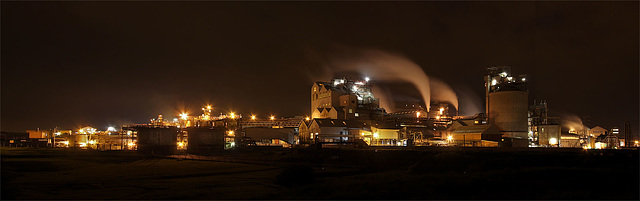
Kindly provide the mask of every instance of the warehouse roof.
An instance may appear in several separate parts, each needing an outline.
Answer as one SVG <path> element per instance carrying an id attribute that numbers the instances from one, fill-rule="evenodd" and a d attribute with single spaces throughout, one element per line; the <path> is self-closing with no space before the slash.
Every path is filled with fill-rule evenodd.
<path id="1" fill-rule="evenodd" d="M 500 132 L 492 125 L 473 125 L 469 126 L 463 126 L 456 128 L 453 132 L 453 134 L 500 134 Z"/>

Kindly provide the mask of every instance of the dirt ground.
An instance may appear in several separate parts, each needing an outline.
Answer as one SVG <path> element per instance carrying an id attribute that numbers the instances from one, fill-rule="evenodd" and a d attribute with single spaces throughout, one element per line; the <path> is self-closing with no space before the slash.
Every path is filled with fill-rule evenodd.
<path id="1" fill-rule="evenodd" d="M 105 152 L 89 150 L 19 148 L 2 148 L 2 200 L 21 199 L 245 199 L 608 199 L 626 199 L 637 200 L 639 196 L 639 165 L 638 150 L 525 149 L 511 150 L 489 148 L 485 149 L 463 148 L 425 148 L 397 149 L 373 148 L 361 150 L 346 149 L 298 150 L 286 149 L 236 150 L 216 155 L 213 161 L 187 160 L 145 156 L 132 151 L 111 151 Z"/>

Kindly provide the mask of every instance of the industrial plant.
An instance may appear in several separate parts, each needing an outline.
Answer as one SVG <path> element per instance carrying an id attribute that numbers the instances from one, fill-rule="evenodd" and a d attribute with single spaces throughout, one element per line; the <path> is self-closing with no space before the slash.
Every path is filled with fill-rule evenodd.
<path id="1" fill-rule="evenodd" d="M 137 150 L 144 153 L 162 155 L 181 153 L 208 155 L 239 147 L 273 147 L 298 148 L 391 146 L 396 147 L 429 146 L 480 147 L 560 147 L 594 149 L 614 149 L 640 146 L 633 136 L 628 121 L 622 130 L 616 127 L 608 130 L 598 126 L 590 128 L 584 125 L 573 126 L 565 131 L 559 117 L 551 117 L 547 101 L 530 99 L 526 75 L 512 75 L 510 67 L 506 66 L 489 67 L 484 77 L 485 101 L 485 112 L 469 116 L 458 115 L 457 103 L 433 100 L 428 105 L 423 102 L 403 103 L 392 112 L 387 112 L 373 92 L 371 78 L 351 79 L 340 77 L 328 81 L 317 81 L 310 88 L 310 107 L 306 116 L 281 117 L 272 116 L 263 117 L 233 113 L 214 115 L 212 105 L 204 105 L 197 116 L 182 112 L 175 118 L 166 120 L 162 114 L 147 123 L 124 125 L 118 129 L 110 127 L 103 132 L 89 126 L 78 129 L 27 130 L 25 134 L 2 132 L 2 145 L 14 147 L 28 146 L 41 147 L 71 147 L 102 150 Z"/>

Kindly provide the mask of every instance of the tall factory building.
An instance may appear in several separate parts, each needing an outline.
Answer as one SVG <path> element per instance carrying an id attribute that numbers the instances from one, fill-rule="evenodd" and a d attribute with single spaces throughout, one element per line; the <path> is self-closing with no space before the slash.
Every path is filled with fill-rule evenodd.
<path id="1" fill-rule="evenodd" d="M 502 132 L 502 146 L 528 147 L 528 91 L 526 83 L 526 75 L 521 75 L 517 77 L 512 77 L 510 67 L 504 66 L 487 68 L 488 73 L 485 77 L 486 97 L 486 112 L 489 124 L 492 124 Z"/>
<path id="2" fill-rule="evenodd" d="M 361 119 L 366 120 L 377 119 L 381 119 L 384 113 L 383 109 L 379 107 L 379 99 L 374 97 L 371 91 L 371 87 L 367 81 L 360 81 L 348 80 L 344 78 L 336 78 L 329 82 L 317 82 L 312 86 L 311 93 L 311 114 L 312 118 L 329 119 Z"/>

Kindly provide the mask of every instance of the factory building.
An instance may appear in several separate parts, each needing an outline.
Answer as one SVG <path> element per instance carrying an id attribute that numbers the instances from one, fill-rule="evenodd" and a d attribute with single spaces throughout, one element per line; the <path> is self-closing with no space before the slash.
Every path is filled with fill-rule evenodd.
<path id="1" fill-rule="evenodd" d="M 379 107 L 379 99 L 374 97 L 367 79 L 364 81 L 358 81 L 348 80 L 344 78 L 337 78 L 329 82 L 317 82 L 312 86 L 311 95 L 311 114 L 312 118 L 335 119 L 382 119 L 385 110 Z"/>
<path id="2" fill-rule="evenodd" d="M 291 117 L 293 118 L 273 119 L 263 120 L 254 118 L 247 120 L 241 120 L 240 123 L 244 136 L 245 141 L 251 146 L 275 146 L 290 147 L 300 143 L 299 132 L 307 132 L 306 127 L 302 127 L 302 123 L 307 122 L 303 117 Z"/>
<path id="3" fill-rule="evenodd" d="M 589 132 L 589 136 L 593 137 L 597 137 L 601 135 L 605 135 L 607 132 L 607 130 L 602 127 L 598 126 L 594 126 L 596 127 L 590 128 L 588 134 Z"/>
<path id="4" fill-rule="evenodd" d="M 538 140 L 537 139 L 538 146 L 549 147 L 559 147 L 561 142 L 560 142 L 562 135 L 561 131 L 561 127 L 562 126 L 558 125 L 542 124 L 544 125 L 536 125 L 537 129 L 536 129 Z"/>
<path id="5" fill-rule="evenodd" d="M 370 126 L 366 123 L 360 121 L 354 120 L 345 120 L 323 119 L 313 119 L 308 128 L 309 134 L 309 140 L 312 143 L 328 143 L 326 142 L 339 143 L 348 142 L 353 143 L 357 139 L 362 139 L 363 132 L 370 132 Z"/>
<path id="6" fill-rule="evenodd" d="M 181 131 L 186 134 L 188 143 L 182 142 L 177 144 L 181 150 L 186 145 L 187 153 L 194 154 L 200 154 L 204 155 L 212 153 L 219 152 L 223 150 L 232 143 L 236 143 L 229 139 L 235 137 L 235 130 L 229 130 L 223 127 L 189 127 Z"/>
<path id="7" fill-rule="evenodd" d="M 138 139 L 137 143 L 138 151 L 144 153 L 148 154 L 152 154 L 169 155 L 174 153 L 177 149 L 177 139 L 180 131 L 177 127 L 153 126 L 136 126 L 129 129 L 135 129 L 137 132 Z"/>
<path id="8" fill-rule="evenodd" d="M 486 147 L 497 147 L 502 138 L 502 134 L 495 126 L 491 125 L 470 125 L 466 126 L 462 126 L 455 128 L 451 134 L 447 139 L 449 143 L 454 144 L 458 146 Z"/>
<path id="9" fill-rule="evenodd" d="M 27 147 L 32 146 L 31 141 L 29 137 L 29 133 L 24 132 L 26 133 L 6 132 L 2 131 L 1 133 L 0 131 L 0 140 L 1 146 L 14 147 Z"/>
<path id="10" fill-rule="evenodd" d="M 25 131 L 29 134 L 29 138 L 48 138 L 52 136 L 52 132 L 47 130 L 40 130 L 39 128 L 35 130 L 27 130 Z"/>
<path id="11" fill-rule="evenodd" d="M 521 75 L 518 77 L 512 77 L 510 67 L 502 66 L 488 68 L 488 75 L 485 76 L 486 98 L 486 113 L 489 124 L 493 124 L 497 129 L 501 131 L 504 142 L 502 146 L 524 147 L 528 147 L 528 135 L 527 120 L 528 110 L 528 91 L 526 83 L 526 75 Z"/>
<path id="12" fill-rule="evenodd" d="M 400 126 L 394 122 L 382 122 L 371 125 L 371 132 L 363 132 L 364 141 L 371 146 L 407 146 L 411 144 L 411 137 L 407 133 L 407 127 Z"/>
<path id="13" fill-rule="evenodd" d="M 578 134 L 568 133 L 562 133 L 560 143 L 560 147 L 573 148 L 578 148 L 582 147 L 582 143 L 580 141 L 581 139 L 579 135 Z"/>
<path id="14" fill-rule="evenodd" d="M 616 149 L 622 147 L 621 140 L 620 142 L 619 135 L 619 128 L 617 127 L 613 127 L 610 132 L 608 132 L 606 133 L 604 139 L 600 141 L 603 143 L 604 143 L 606 148 L 611 148 Z"/>
<path id="15" fill-rule="evenodd" d="M 561 145 L 562 134 L 561 133 L 561 127 L 560 123 L 559 118 L 555 117 L 549 117 L 548 113 L 549 113 L 547 102 L 543 100 L 543 101 L 538 102 L 534 100 L 534 104 L 529 108 L 528 115 L 528 133 L 529 145 L 533 147 L 541 146 L 548 147 L 557 147 Z"/>

